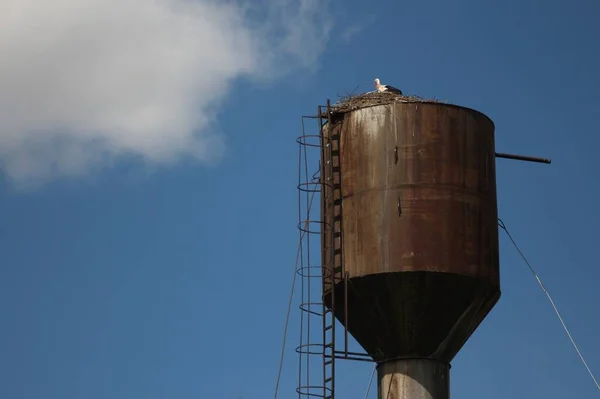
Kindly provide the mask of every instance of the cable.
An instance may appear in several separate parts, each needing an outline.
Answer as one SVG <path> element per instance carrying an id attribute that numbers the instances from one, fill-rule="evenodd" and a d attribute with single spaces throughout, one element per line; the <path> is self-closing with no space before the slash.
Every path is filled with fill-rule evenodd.
<path id="1" fill-rule="evenodd" d="M 368 397 L 372 383 L 375 374 L 376 368 L 376 364 L 375 364 L 372 371 L 368 386 L 365 394 L 364 399 L 368 399 Z"/>
<path id="2" fill-rule="evenodd" d="M 562 326 L 576 351 L 581 361 L 587 370 L 597 388 L 600 390 L 600 385 L 584 358 L 569 331 L 552 298 L 542 282 L 539 276 L 533 268 L 512 237 L 503 221 L 498 217 L 498 226 L 503 229 L 515 248 L 534 276 L 550 302 Z"/>

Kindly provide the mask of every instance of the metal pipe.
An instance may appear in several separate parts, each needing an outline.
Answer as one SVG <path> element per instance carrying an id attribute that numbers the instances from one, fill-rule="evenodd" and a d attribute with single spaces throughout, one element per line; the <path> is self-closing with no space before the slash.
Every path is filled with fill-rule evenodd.
<path id="1" fill-rule="evenodd" d="M 550 159 L 535 157 L 525 156 L 513 154 L 499 153 L 495 153 L 496 158 L 501 158 L 517 160 L 524 161 L 541 163 L 550 164 L 551 160 Z"/>
<path id="2" fill-rule="evenodd" d="M 370 361 L 373 361 L 372 357 L 366 353 L 353 352 L 349 351 L 340 351 L 336 350 L 335 353 L 337 355 L 349 355 L 362 357 Z"/>
<path id="3" fill-rule="evenodd" d="M 345 351 L 346 357 L 348 354 L 348 324 L 349 326 L 348 319 L 348 272 L 344 272 L 344 308 L 345 306 L 344 314 L 345 320 L 344 318 L 345 336 Z"/>
<path id="4" fill-rule="evenodd" d="M 446 363 L 434 360 L 426 359 L 403 359 L 385 362 L 377 366 L 378 380 L 378 399 L 449 399 L 450 395 L 449 374 L 450 365 Z"/>

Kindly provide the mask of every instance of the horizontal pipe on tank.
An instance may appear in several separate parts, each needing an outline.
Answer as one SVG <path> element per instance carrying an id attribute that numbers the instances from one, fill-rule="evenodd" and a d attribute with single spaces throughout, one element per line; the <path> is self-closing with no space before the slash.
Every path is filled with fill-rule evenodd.
<path id="1" fill-rule="evenodd" d="M 495 153 L 496 158 L 502 158 L 516 160 L 531 162 L 550 164 L 551 164 L 551 160 L 549 159 L 537 157 L 519 155 L 515 154 L 499 153 Z"/>

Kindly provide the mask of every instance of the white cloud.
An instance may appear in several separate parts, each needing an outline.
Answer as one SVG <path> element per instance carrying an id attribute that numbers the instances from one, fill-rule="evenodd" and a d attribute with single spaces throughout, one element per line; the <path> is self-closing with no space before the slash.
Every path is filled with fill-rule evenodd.
<path id="1" fill-rule="evenodd" d="M 361 33 L 371 25 L 376 22 L 376 14 L 370 14 L 367 16 L 362 16 L 360 22 L 347 24 L 340 32 L 339 37 L 344 42 L 349 42 L 353 40 L 357 35 Z"/>
<path id="2" fill-rule="evenodd" d="M 274 70 L 290 70 L 291 66 L 312 67 L 324 49 L 331 25 L 324 8 L 328 1 L 306 0 L 233 1 L 199 0 L 4 0 L 0 6 L 0 164 L 6 175 L 17 184 L 30 184 L 65 175 L 75 176 L 108 164 L 122 154 L 139 155 L 147 162 L 160 164 L 172 162 L 182 156 L 191 156 L 202 161 L 212 161 L 223 148 L 222 139 L 208 128 L 213 110 L 219 106 L 233 80 L 242 77 L 267 80 Z"/>

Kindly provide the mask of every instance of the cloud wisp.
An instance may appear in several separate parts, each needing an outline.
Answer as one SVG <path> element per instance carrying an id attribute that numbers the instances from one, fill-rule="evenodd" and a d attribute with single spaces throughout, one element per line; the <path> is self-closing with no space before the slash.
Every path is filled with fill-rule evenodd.
<path id="1" fill-rule="evenodd" d="M 215 161 L 223 149 L 222 139 L 208 128 L 215 110 L 227 95 L 229 85 L 237 78 L 265 79 L 277 70 L 289 71 L 293 65 L 311 69 L 323 49 L 332 24 L 323 9 L 327 1 L 305 0 L 231 1 L 199 0 L 6 0 L 0 16 L 0 165 L 5 175 L 16 184 L 37 184 L 58 176 L 76 176 L 109 164 L 121 155 L 135 155 L 152 164 L 168 164 L 186 155 L 205 162 Z"/>

